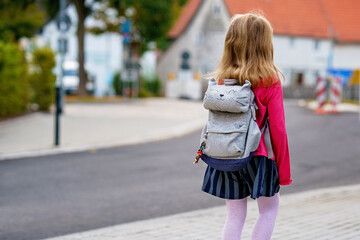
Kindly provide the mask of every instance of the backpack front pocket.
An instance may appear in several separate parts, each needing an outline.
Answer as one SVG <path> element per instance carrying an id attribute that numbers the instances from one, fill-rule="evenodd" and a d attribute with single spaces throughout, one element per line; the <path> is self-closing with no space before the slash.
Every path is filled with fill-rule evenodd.
<path id="1" fill-rule="evenodd" d="M 223 131 L 217 130 L 212 129 L 212 130 L 209 129 L 206 134 L 205 141 L 204 153 L 214 158 L 219 158 L 228 159 L 239 158 L 243 156 L 245 146 L 246 138 L 246 128 L 241 129 Z"/>

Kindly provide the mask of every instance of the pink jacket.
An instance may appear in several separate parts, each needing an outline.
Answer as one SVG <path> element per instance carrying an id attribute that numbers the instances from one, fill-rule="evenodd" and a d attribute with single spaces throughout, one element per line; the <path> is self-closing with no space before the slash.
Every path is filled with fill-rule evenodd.
<path id="1" fill-rule="evenodd" d="M 285 118 L 283 102 L 283 93 L 281 83 L 268 87 L 260 86 L 252 89 L 255 95 L 255 100 L 259 109 L 256 112 L 256 122 L 261 130 L 264 124 L 267 114 L 269 118 L 269 125 L 272 145 L 274 156 L 271 160 L 277 161 L 276 163 L 279 175 L 279 181 L 280 185 L 288 185 L 292 183 L 290 167 L 290 160 L 289 151 L 286 128 L 285 125 Z M 267 150 L 265 144 L 264 136 L 263 134 L 258 148 L 254 155 L 255 156 L 268 156 Z M 223 84 L 222 80 L 217 84 Z"/>
<path id="2" fill-rule="evenodd" d="M 269 120 L 269 124 L 272 146 L 274 154 L 272 160 L 276 161 L 277 168 L 279 173 L 279 181 L 280 185 L 289 185 L 292 181 L 291 176 L 289 151 L 286 128 L 285 125 L 285 118 L 283 102 L 283 93 L 281 84 L 266 87 L 260 86 L 253 89 L 255 96 L 256 103 L 259 108 L 256 114 L 256 121 L 260 129 L 262 128 L 267 114 L 268 112 Z M 268 156 L 264 140 L 264 135 L 263 135 L 258 148 L 254 155 Z"/>

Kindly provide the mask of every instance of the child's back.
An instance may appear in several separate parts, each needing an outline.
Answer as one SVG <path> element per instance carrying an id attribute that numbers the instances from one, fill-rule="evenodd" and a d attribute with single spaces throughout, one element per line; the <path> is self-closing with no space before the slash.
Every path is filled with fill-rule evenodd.
<path id="1" fill-rule="evenodd" d="M 273 30 L 269 22 L 262 16 L 254 14 L 239 15 L 233 17 L 226 34 L 222 59 L 215 70 L 210 76 L 215 78 L 219 85 L 225 79 L 237 79 L 242 86 L 247 79 L 251 83 L 258 109 L 256 115 L 256 121 L 260 129 L 268 122 L 270 137 L 272 147 L 266 146 L 263 133 L 258 149 L 244 168 L 239 171 L 223 171 L 207 166 L 204 176 L 202 190 L 214 196 L 226 199 L 228 213 L 223 232 L 223 240 L 234 239 L 241 239 L 241 233 L 246 217 L 247 196 L 256 199 L 259 207 L 259 216 L 253 231 L 252 239 L 270 239 L 274 226 L 279 204 L 279 197 L 280 185 L 291 185 L 290 162 L 286 131 L 282 88 L 279 80 L 274 83 L 273 79 L 278 79 L 282 74 L 275 66 L 273 60 Z M 271 148 L 274 156 L 269 159 Z"/>
<path id="2" fill-rule="evenodd" d="M 279 179 L 280 185 L 287 185 L 291 184 L 290 161 L 288 143 L 285 122 L 285 117 L 283 103 L 283 93 L 281 84 L 279 82 L 269 86 L 261 84 L 257 87 L 252 88 L 255 95 L 255 99 L 258 109 L 256 112 L 256 122 L 261 130 L 264 126 L 266 119 L 268 116 L 272 148 L 274 155 L 271 160 L 275 161 L 279 172 Z M 257 150 L 254 154 L 254 156 L 268 156 L 263 133 Z M 219 84 L 224 84 L 221 80 Z"/>

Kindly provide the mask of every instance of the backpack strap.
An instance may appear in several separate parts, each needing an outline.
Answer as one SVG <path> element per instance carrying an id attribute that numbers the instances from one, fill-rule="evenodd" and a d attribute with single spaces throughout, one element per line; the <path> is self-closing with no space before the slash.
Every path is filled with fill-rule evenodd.
<path id="1" fill-rule="evenodd" d="M 271 140 L 269 128 L 269 123 L 268 118 L 269 120 L 268 116 L 265 121 L 265 124 L 261 130 L 261 136 L 264 132 L 264 136 L 265 144 L 268 154 L 268 158 L 273 158 L 274 154 L 273 153 Z M 255 96 L 255 95 L 252 90 L 251 93 L 251 99 L 250 108 L 252 112 L 252 117 L 255 121 L 256 119 L 256 111 L 258 108 L 258 106 L 256 105 Z"/>
<path id="2" fill-rule="evenodd" d="M 261 130 L 261 134 L 265 133 L 264 134 L 265 145 L 268 153 L 268 158 L 273 158 L 274 156 L 272 146 L 270 133 L 269 129 L 269 125 L 268 116 L 265 121 L 265 125 L 264 126 Z"/>
<path id="3" fill-rule="evenodd" d="M 250 92 L 250 108 L 252 115 L 253 120 L 256 121 L 256 110 L 258 110 L 258 107 L 255 100 L 255 95 L 251 89 Z"/>

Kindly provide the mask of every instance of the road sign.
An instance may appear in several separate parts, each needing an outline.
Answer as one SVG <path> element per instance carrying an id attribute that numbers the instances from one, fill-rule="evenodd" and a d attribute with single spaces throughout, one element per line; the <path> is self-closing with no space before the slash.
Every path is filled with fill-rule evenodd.
<path id="1" fill-rule="evenodd" d="M 130 43 L 131 41 L 131 29 L 132 27 L 131 20 L 127 19 L 121 24 L 121 32 L 123 36 L 123 42 L 126 43 Z"/>

